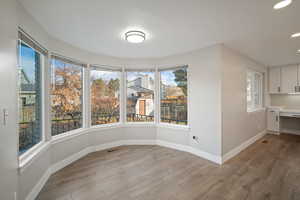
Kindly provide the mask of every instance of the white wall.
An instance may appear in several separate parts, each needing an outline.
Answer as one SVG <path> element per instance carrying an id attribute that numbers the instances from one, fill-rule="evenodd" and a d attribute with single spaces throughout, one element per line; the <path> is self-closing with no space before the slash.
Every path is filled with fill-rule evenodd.
<path id="1" fill-rule="evenodd" d="M 17 64 L 16 59 L 17 31 L 16 4 L 15 0 L 2 0 L 0 8 L 0 84 L 0 92 L 1 90 L 0 99 L 0 181 L 0 199 L 7 200 L 14 200 L 14 193 L 17 192 L 17 171 L 18 167 L 17 156 L 18 141 L 16 124 L 17 118 L 16 112 L 17 108 L 16 88 L 17 82 L 16 80 L 17 72 L 16 68 Z M 8 110 L 8 118 L 5 126 L 4 124 L 3 113 L 3 109 Z"/>
<path id="2" fill-rule="evenodd" d="M 222 51 L 223 62 L 222 67 L 222 141 L 222 154 L 224 155 L 256 135 L 266 129 L 266 112 L 265 110 L 249 113 L 247 111 L 246 86 L 246 73 L 248 68 L 264 73 L 265 86 L 267 84 L 267 68 L 264 66 L 250 59 L 223 46 Z M 269 101 L 268 98 L 267 92 L 265 89 L 265 105 Z"/>
<path id="3" fill-rule="evenodd" d="M 159 128 L 157 133 L 158 139 L 162 139 L 179 144 L 189 145 L 199 150 L 207 152 L 214 155 L 221 155 L 221 75 L 221 45 L 216 45 L 207 48 L 181 55 L 178 55 L 160 59 L 158 62 L 157 66 L 163 67 L 183 65 L 187 64 L 189 66 L 188 70 L 189 82 L 188 87 L 189 95 L 188 99 L 189 103 L 188 111 L 188 115 L 191 131 L 173 131 L 163 128 Z M 192 136 L 198 136 L 198 142 L 192 139 Z"/>

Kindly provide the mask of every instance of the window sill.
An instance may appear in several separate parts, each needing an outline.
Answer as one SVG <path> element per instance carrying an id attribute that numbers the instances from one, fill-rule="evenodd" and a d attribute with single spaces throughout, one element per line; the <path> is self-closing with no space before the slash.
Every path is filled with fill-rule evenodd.
<path id="1" fill-rule="evenodd" d="M 64 141 L 69 140 L 73 138 L 87 133 L 90 132 L 90 128 L 81 128 L 74 130 L 63 133 L 58 135 L 52 136 L 51 144 L 54 144 L 59 143 Z"/>
<path id="2" fill-rule="evenodd" d="M 155 122 L 126 122 L 121 126 L 124 127 L 154 127 L 156 126 Z"/>
<path id="3" fill-rule="evenodd" d="M 167 124 L 169 123 L 167 123 L 160 123 L 156 126 L 159 127 L 164 128 L 168 128 L 177 130 L 190 131 L 191 129 L 188 125 L 184 126 L 186 125 Z"/>
<path id="4" fill-rule="evenodd" d="M 266 111 L 266 108 L 259 108 L 255 109 L 251 109 L 247 110 L 247 113 L 254 113 L 264 111 Z"/>
<path id="5" fill-rule="evenodd" d="M 106 129 L 117 128 L 122 126 L 122 124 L 120 123 L 111 123 L 111 124 L 95 125 L 93 125 L 89 128 L 87 129 L 93 131 L 101 129 L 100 130 Z"/>
<path id="6" fill-rule="evenodd" d="M 42 153 L 46 151 L 49 147 L 50 146 L 50 142 L 46 142 L 42 141 L 36 145 L 19 157 L 19 173 L 21 173 L 22 174 L 27 167 Z"/>

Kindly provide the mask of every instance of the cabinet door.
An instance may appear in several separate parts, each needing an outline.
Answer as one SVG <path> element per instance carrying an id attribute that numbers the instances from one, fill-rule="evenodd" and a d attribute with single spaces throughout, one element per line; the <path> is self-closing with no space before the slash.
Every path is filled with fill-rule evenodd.
<path id="1" fill-rule="evenodd" d="M 280 127 L 278 126 L 280 126 L 279 117 L 279 112 L 274 111 L 270 110 L 268 111 L 267 122 L 267 128 L 269 131 L 273 131 L 278 132 Z"/>
<path id="2" fill-rule="evenodd" d="M 298 66 L 296 65 L 292 65 L 290 66 L 282 67 L 281 70 L 281 84 L 282 84 L 281 88 L 281 92 L 284 93 L 295 93 L 298 83 Z"/>
<path id="3" fill-rule="evenodd" d="M 270 68 L 269 73 L 269 92 L 272 93 L 280 93 L 281 81 L 281 68 L 277 67 L 275 68 Z"/>

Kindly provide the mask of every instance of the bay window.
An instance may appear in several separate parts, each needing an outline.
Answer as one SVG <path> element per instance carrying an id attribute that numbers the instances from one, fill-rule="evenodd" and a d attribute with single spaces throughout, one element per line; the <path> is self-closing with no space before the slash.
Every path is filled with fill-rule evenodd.
<path id="1" fill-rule="evenodd" d="M 128 70 L 126 73 L 126 118 L 127 122 L 154 122 L 154 106 L 155 102 L 154 101 L 155 79 L 155 74 L 154 70 L 144 71 L 134 71 Z"/>
<path id="2" fill-rule="evenodd" d="M 187 119 L 188 113 L 188 108 L 187 104 L 188 96 L 188 89 L 187 70 L 187 66 L 182 66 L 184 67 L 179 67 L 160 70 L 160 122 L 163 123 L 173 124 L 180 125 L 187 125 L 188 123 Z"/>
<path id="3" fill-rule="evenodd" d="M 77 129 L 82 128 L 83 123 L 83 69 L 86 65 L 58 56 L 52 56 L 51 61 L 51 132 L 52 136 L 58 135 L 63 133 Z"/>
<path id="4" fill-rule="evenodd" d="M 121 69 L 113 69 L 101 67 L 92 66 L 90 72 L 90 86 L 91 100 L 90 98 L 91 106 L 91 126 L 97 125 L 114 123 L 118 123 L 120 120 L 120 87 Z"/>

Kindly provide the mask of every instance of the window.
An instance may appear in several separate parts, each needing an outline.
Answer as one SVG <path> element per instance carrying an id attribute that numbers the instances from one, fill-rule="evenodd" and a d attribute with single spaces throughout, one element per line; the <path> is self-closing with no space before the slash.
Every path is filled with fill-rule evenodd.
<path id="1" fill-rule="evenodd" d="M 127 122 L 154 122 L 154 93 L 155 83 L 154 78 L 155 74 L 154 71 L 126 71 L 127 89 L 127 107 L 126 111 L 127 115 Z"/>
<path id="2" fill-rule="evenodd" d="M 257 110 L 263 108 L 263 74 L 259 72 L 251 71 L 249 70 L 247 73 L 247 111 L 249 112 Z"/>
<path id="3" fill-rule="evenodd" d="M 52 66 L 51 79 L 51 119 L 51 130 L 52 136 L 56 135 L 80 128 L 82 127 L 82 122 L 83 114 L 82 110 L 83 85 L 83 69 L 84 65 L 58 56 L 52 56 L 51 62 Z"/>
<path id="4" fill-rule="evenodd" d="M 39 52 L 37 48 L 31 47 L 35 45 L 28 45 L 32 43 L 30 39 L 26 38 L 23 33 L 19 33 L 19 38 L 20 38 L 18 46 L 19 67 L 18 68 L 19 72 L 18 77 L 18 96 L 19 130 L 19 154 L 21 155 L 35 145 L 41 142 L 43 138 L 42 129 L 42 92 L 41 88 L 42 84 L 42 74 L 44 59 L 44 54 Z"/>
<path id="5" fill-rule="evenodd" d="M 92 67 L 90 73 L 90 79 L 91 101 L 91 125 L 99 125 L 104 124 L 115 123 L 119 122 L 120 118 L 120 82 L 121 70 L 113 70 L 100 68 L 96 67 Z"/>
<path id="6" fill-rule="evenodd" d="M 187 66 L 183 66 L 185 67 L 181 67 L 163 70 L 160 71 L 160 122 L 181 125 L 188 125 L 187 117 L 188 107 L 187 108 L 188 87 L 187 82 L 188 84 L 187 77 Z"/>

